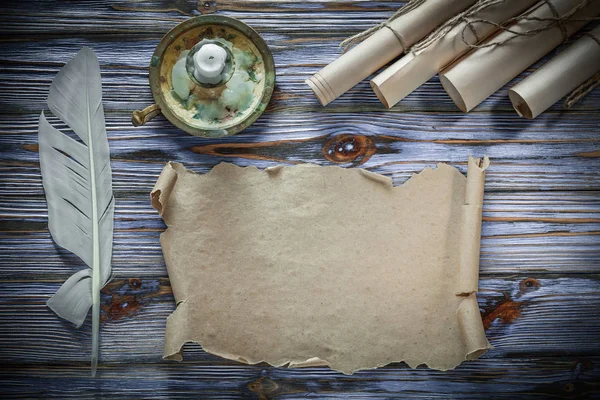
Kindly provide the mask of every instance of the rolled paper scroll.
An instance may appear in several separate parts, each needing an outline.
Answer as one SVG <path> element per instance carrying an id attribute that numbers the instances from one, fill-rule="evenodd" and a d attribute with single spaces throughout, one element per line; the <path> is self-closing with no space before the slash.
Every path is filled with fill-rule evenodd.
<path id="1" fill-rule="evenodd" d="M 522 81 L 509 90 L 509 96 L 513 106 L 519 115 L 531 119 L 536 117 L 593 75 L 600 70 L 600 26 L 582 37 L 569 47 Z"/>
<path id="2" fill-rule="evenodd" d="M 468 112 L 519 74 L 560 44 L 569 36 L 586 24 L 588 20 L 600 14 L 600 1 L 583 2 L 580 0 L 543 0 L 526 13 L 524 17 L 504 31 L 485 42 L 482 46 L 453 63 L 439 75 L 442 84 L 456 105 L 463 111 Z M 566 16 L 581 4 L 585 4 L 565 20 L 551 26 L 549 21 Z M 538 34 L 530 34 L 538 30 Z"/>
<path id="3" fill-rule="evenodd" d="M 482 209 L 484 194 L 484 184 L 486 171 L 490 164 L 489 158 L 487 156 L 482 159 L 478 159 L 469 157 L 467 179 L 465 194 L 465 201 L 462 207 L 460 238 L 459 260 L 457 277 L 456 282 L 456 295 L 468 295 L 478 291 L 480 251 L 480 246 L 482 222 Z"/>
<path id="4" fill-rule="evenodd" d="M 391 21 L 365 40 L 305 81 L 314 92 L 322 105 L 326 105 L 353 87 L 374 72 L 401 54 L 407 49 L 428 34 L 439 25 L 473 4 L 477 0 L 426 0 L 423 4 Z"/>
<path id="5" fill-rule="evenodd" d="M 506 1 L 490 5 L 482 9 L 475 11 L 451 29 L 440 38 L 422 49 L 410 52 L 374 78 L 371 82 L 371 86 L 382 103 L 389 109 L 413 91 L 433 77 L 442 69 L 456 59 L 471 49 L 469 44 L 475 44 L 479 41 L 484 39 L 498 29 L 493 24 L 480 21 L 483 20 L 500 24 L 513 17 L 518 15 L 534 4 L 538 0 L 506 0 Z M 477 8 L 480 4 L 475 4 L 471 9 Z"/>
<path id="6" fill-rule="evenodd" d="M 474 360 L 486 353 L 488 349 L 492 348 L 485 336 L 483 324 L 475 294 L 471 294 L 464 299 L 459 306 L 457 313 L 458 322 L 461 332 L 466 351 L 466 360 Z"/>

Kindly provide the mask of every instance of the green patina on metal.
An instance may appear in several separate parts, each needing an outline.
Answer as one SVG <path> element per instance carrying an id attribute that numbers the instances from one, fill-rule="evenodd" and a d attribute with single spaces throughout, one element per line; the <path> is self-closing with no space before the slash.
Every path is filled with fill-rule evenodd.
<path id="1" fill-rule="evenodd" d="M 233 18 L 216 15 L 194 17 L 176 26 L 162 39 L 155 51 L 150 64 L 150 85 L 156 102 L 167 119 L 176 126 L 192 135 L 208 137 L 219 137 L 232 135 L 238 133 L 250 125 L 264 112 L 271 98 L 275 83 L 275 68 L 273 58 L 267 45 L 257 32 L 240 21 Z M 230 45 L 235 58 L 235 72 L 231 78 L 220 87 L 202 87 L 192 84 L 189 92 L 185 90 L 174 91 L 172 75 L 174 65 L 200 42 L 205 39 L 219 40 Z"/>

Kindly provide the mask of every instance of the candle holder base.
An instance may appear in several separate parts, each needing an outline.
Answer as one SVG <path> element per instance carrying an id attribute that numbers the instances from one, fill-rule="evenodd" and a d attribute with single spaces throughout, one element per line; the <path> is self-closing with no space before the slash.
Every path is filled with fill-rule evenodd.
<path id="1" fill-rule="evenodd" d="M 239 20 L 219 15 L 193 17 L 178 25 L 166 34 L 157 47 L 151 59 L 149 75 L 150 84 L 156 104 L 133 113 L 131 122 L 136 126 L 142 125 L 160 113 L 177 127 L 195 136 L 214 137 L 228 136 L 241 132 L 256 120 L 265 110 L 273 93 L 275 82 L 275 69 L 273 57 L 267 45 L 257 32 Z M 209 43 L 216 44 L 227 51 L 227 64 L 221 73 L 222 79 L 216 84 L 201 83 L 190 71 L 190 61 L 193 66 L 193 56 L 202 46 Z"/>

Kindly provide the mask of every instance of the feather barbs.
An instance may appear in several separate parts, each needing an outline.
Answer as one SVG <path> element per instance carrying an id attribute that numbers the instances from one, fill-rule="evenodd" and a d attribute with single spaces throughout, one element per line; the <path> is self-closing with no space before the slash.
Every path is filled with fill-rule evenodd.
<path id="1" fill-rule="evenodd" d="M 48 228 L 56 243 L 80 257 L 90 267 L 74 273 L 60 288 L 47 304 L 57 315 L 73 323 L 78 327 L 82 325 L 90 308 L 92 308 L 92 375 L 94 375 L 98 356 L 99 306 L 100 290 L 110 278 L 113 233 L 114 203 L 110 157 L 102 104 L 102 91 L 99 64 L 95 54 L 88 48 L 84 48 L 61 69 L 51 84 L 47 103 L 52 113 L 71 128 L 81 141 L 75 140 L 51 125 L 42 111 L 39 122 L 39 143 L 40 165 L 48 207 Z"/>

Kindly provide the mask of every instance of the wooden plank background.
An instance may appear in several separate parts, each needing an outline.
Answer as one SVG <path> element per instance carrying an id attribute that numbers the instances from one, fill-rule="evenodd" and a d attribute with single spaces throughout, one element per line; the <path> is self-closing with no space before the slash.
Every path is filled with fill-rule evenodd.
<path id="1" fill-rule="evenodd" d="M 0 3 L 0 332 L 1 397 L 13 398 L 213 398 L 217 399 L 376 398 L 579 398 L 600 396 L 600 89 L 566 112 L 559 103 L 533 122 L 516 117 L 504 87 L 468 115 L 458 111 L 435 77 L 388 112 L 380 104 L 366 81 L 324 109 L 303 81 L 338 55 L 337 44 L 344 38 L 389 17 L 403 2 L 381 1 L 280 0 L 276 1 L 104 0 L 43 1 L 23 0 Z M 493 158 L 486 184 L 481 262 L 480 307 L 487 334 L 495 348 L 477 361 L 464 363 L 453 371 L 443 372 L 397 364 L 347 377 L 324 368 L 284 369 L 266 365 L 248 366 L 209 355 L 194 345 L 186 346 L 183 364 L 161 360 L 165 320 L 175 306 L 158 240 L 164 225 L 147 200 L 149 193 L 165 161 L 174 160 L 202 173 L 221 161 L 264 167 L 284 163 L 312 162 L 323 165 L 357 166 L 390 176 L 398 186 L 413 173 L 442 161 L 466 170 L 466 157 L 485 154 Z M 115 278 L 103 291 L 99 377 L 89 378 L 90 322 L 77 331 L 46 308 L 45 302 L 82 262 L 53 243 L 47 230 L 47 211 L 38 167 L 37 122 L 51 81 L 62 65 L 84 45 L 93 48 L 100 59 L 116 201 L 113 267 Z M 243 134 L 221 140 L 196 138 L 179 131 L 161 117 L 138 129 L 130 125 L 131 112 L 152 103 L 147 68 L 155 46 L 166 31 L 191 16 L 217 12 L 238 18 L 259 30 L 273 51 L 277 69 L 277 87 L 267 112 Z M 348 143 L 352 151 L 337 153 L 338 143 Z M 536 69 L 535 65 L 514 82 Z"/>

